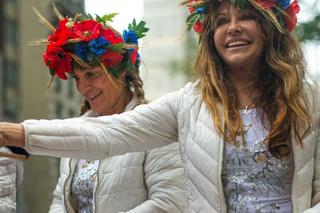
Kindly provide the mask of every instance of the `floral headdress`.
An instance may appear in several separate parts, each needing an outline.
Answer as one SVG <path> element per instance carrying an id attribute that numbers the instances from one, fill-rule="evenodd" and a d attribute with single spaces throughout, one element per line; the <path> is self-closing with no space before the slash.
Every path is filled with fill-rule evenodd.
<path id="1" fill-rule="evenodd" d="M 76 63 L 85 68 L 93 64 L 100 64 L 104 69 L 109 71 L 114 77 L 118 78 L 121 72 L 125 70 L 129 71 L 134 70 L 138 71 L 140 63 L 140 57 L 138 51 L 138 39 L 142 38 L 149 29 L 145 27 L 145 21 L 137 23 L 134 19 L 126 31 L 125 29 L 122 36 L 107 24 L 118 14 L 114 13 L 105 15 L 103 17 L 97 16 L 94 18 L 90 15 L 86 16 L 82 15 L 77 15 L 73 18 L 63 17 L 54 6 L 54 10 L 60 20 L 56 28 L 43 18 L 39 12 L 35 8 L 35 11 L 41 22 L 45 23 L 53 32 L 49 35 L 47 40 L 41 42 L 47 45 L 43 58 L 44 62 L 48 67 L 52 76 L 51 83 L 54 75 L 61 79 L 67 79 L 66 73 L 70 73 L 72 69 L 72 63 Z"/>
<path id="2" fill-rule="evenodd" d="M 295 0 L 290 4 L 291 0 L 187 0 L 182 3 L 183 5 L 187 5 L 189 9 L 190 14 L 187 18 L 187 29 L 191 31 L 192 27 L 194 31 L 200 33 L 203 31 L 203 24 L 206 14 L 208 5 L 210 1 L 218 1 L 220 2 L 225 1 L 229 1 L 233 5 L 237 6 L 241 8 L 246 8 L 247 4 L 256 5 L 256 8 L 260 10 L 265 17 L 271 18 L 273 22 L 279 30 L 282 33 L 285 26 L 291 33 L 294 30 L 297 22 L 297 14 L 300 10 L 297 0 Z"/>

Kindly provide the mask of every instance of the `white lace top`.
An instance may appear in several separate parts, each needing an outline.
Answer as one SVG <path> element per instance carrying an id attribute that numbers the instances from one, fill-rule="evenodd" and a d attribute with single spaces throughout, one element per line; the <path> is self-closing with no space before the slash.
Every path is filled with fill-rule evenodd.
<path id="1" fill-rule="evenodd" d="M 258 213 L 291 213 L 291 186 L 293 170 L 293 159 L 292 155 L 288 156 L 281 160 L 274 158 L 268 151 L 267 145 L 262 142 L 266 136 L 268 131 L 263 127 L 260 121 L 257 117 L 257 113 L 256 109 L 240 110 L 245 128 L 245 143 L 239 147 L 234 146 L 229 143 L 225 143 L 222 177 L 224 188 L 228 213 Z M 238 140 L 241 141 L 240 135 Z"/>
<path id="2" fill-rule="evenodd" d="M 71 186 L 71 195 L 73 199 L 75 199 L 77 207 L 77 212 L 82 213 L 92 213 L 93 211 L 93 193 L 97 178 L 97 173 L 99 164 L 99 160 L 92 161 L 88 160 L 79 160 L 72 180 Z"/>

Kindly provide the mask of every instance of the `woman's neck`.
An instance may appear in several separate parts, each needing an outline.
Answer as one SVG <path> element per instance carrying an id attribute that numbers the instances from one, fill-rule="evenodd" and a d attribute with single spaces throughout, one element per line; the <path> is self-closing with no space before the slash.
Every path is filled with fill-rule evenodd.
<path id="1" fill-rule="evenodd" d="M 101 114 L 104 115 L 110 115 L 123 113 L 125 111 L 126 107 L 131 100 L 133 96 L 133 92 L 131 91 L 129 87 L 126 86 L 122 91 L 117 100 L 107 109 Z"/>
<path id="2" fill-rule="evenodd" d="M 239 104 L 240 109 L 250 108 L 254 107 L 254 101 L 256 92 L 255 77 L 257 70 L 256 71 L 241 69 L 234 70 L 233 68 L 233 70 L 229 70 L 229 77 L 232 82 L 233 85 L 238 98 Z"/>

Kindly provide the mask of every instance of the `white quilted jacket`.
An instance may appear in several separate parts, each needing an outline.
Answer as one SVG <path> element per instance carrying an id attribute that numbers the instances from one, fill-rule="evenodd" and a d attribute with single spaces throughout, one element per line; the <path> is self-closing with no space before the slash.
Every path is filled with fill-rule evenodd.
<path id="1" fill-rule="evenodd" d="M 160 213 L 166 212 L 175 213 L 179 213 L 183 212 L 186 205 L 186 194 L 184 173 L 177 144 L 178 143 L 144 152 L 130 153 L 101 160 L 99 165 L 98 178 L 94 190 L 93 208 L 93 212 L 100 213 L 115 213 L 124 211 L 128 213 L 141 213 L 145 212 Z M 71 203 L 70 186 L 78 159 L 69 159 L 64 158 L 61 162 L 60 169 L 60 175 L 58 183 L 54 192 L 54 196 L 49 213 L 64 213 L 62 212 L 75 213 Z"/>
<path id="2" fill-rule="evenodd" d="M 96 184 L 94 188 L 93 207 L 93 212 L 100 213 L 114 213 L 126 211 L 128 213 L 141 213 L 146 212 L 159 213 L 166 212 L 179 213 L 183 212 L 186 206 L 186 183 L 182 164 L 179 151 L 178 143 L 174 143 L 167 146 L 154 149 L 147 152 L 136 152 L 102 159 L 99 163 L 99 167 Z M 72 203 L 70 195 L 70 188 L 72 179 L 74 174 L 78 159 L 62 158 L 60 165 L 60 175 L 58 183 L 53 193 L 54 197 L 50 209 L 49 213 L 75 212 Z M 132 110 L 138 101 L 135 95 L 126 107 L 125 111 Z M 88 111 L 83 117 L 94 117 L 97 115 L 92 111 Z"/>
<path id="3" fill-rule="evenodd" d="M 48 121 L 47 120 L 35 121 L 30 120 L 23 123 L 25 130 L 27 150 L 33 154 L 56 156 L 67 156 L 72 157 L 76 155 L 85 158 L 98 159 L 131 151 L 140 151 L 167 144 L 178 140 L 180 144 L 181 154 L 186 167 L 188 182 L 188 203 L 187 212 L 198 212 L 205 213 L 226 212 L 221 173 L 224 141 L 218 134 L 213 126 L 211 116 L 195 84 L 191 83 L 180 90 L 167 95 L 148 105 L 137 107 L 134 111 L 109 117 L 89 118 Z M 320 213 L 320 150 L 318 146 L 319 138 L 319 100 L 317 100 L 316 108 L 313 114 L 313 122 L 312 131 L 304 140 L 304 149 L 299 148 L 293 138 L 293 150 L 295 166 L 292 185 L 292 205 L 293 213 Z M 49 136 L 52 140 L 43 139 Z M 91 142 L 95 140 L 95 146 Z"/>
<path id="4" fill-rule="evenodd" d="M 23 162 L 21 161 L 5 157 L 0 157 L 0 212 L 3 213 L 12 213 L 16 212 L 16 193 L 22 182 L 23 178 Z M 12 153 L 11 152 L 7 147 L 1 147 L 0 152 L 8 153 Z"/>

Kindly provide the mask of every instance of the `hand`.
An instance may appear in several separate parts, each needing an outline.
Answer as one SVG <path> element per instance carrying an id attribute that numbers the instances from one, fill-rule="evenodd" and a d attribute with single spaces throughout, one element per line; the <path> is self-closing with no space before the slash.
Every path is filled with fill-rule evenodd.
<path id="1" fill-rule="evenodd" d="M 0 146 L 8 146 L 23 147 L 25 144 L 24 127 L 20 124 L 3 122 L 0 122 Z"/>

